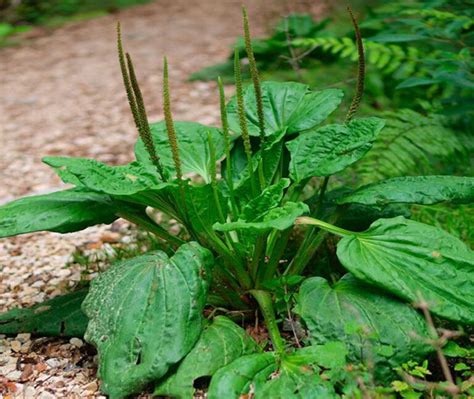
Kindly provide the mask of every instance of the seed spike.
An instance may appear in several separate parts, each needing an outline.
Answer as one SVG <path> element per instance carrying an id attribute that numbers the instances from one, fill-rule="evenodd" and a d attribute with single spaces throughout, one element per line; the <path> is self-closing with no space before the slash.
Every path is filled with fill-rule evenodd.
<path id="1" fill-rule="evenodd" d="M 169 85 L 169 81 L 168 64 L 167 59 L 168 58 L 164 57 L 163 66 L 164 64 L 163 75 L 163 102 L 165 122 L 167 130 L 168 138 L 170 143 L 172 154 L 173 159 L 176 171 L 176 175 L 179 180 L 182 180 L 182 176 L 181 161 L 179 154 L 178 143 L 171 110 L 171 105 Z"/>
<path id="2" fill-rule="evenodd" d="M 141 123 L 137 108 L 135 98 L 132 89 L 129 76 L 128 70 L 126 64 L 125 57 L 123 49 L 121 33 L 121 27 L 120 22 L 117 22 L 117 46 L 120 66 L 124 84 L 128 100 L 133 117 L 136 126 L 139 133 L 141 128 Z"/>
<path id="3" fill-rule="evenodd" d="M 226 169 L 227 175 L 226 177 L 229 183 L 232 181 L 231 165 L 230 152 L 231 143 L 230 142 L 230 136 L 227 117 L 227 111 L 225 101 L 225 94 L 222 80 L 220 76 L 218 78 L 219 97 L 220 101 L 220 107 L 221 121 L 224 137 L 225 142 L 226 162 Z"/>
<path id="4" fill-rule="evenodd" d="M 142 94 L 137 80 L 132 60 L 129 54 L 126 53 L 127 64 L 130 76 L 130 83 L 134 94 L 139 124 L 139 135 L 143 142 L 152 162 L 155 166 L 162 180 L 166 180 L 162 166 L 158 155 L 157 155 L 150 128 Z"/>
<path id="5" fill-rule="evenodd" d="M 351 121 L 358 109 L 363 95 L 364 90 L 365 78 L 365 59 L 364 48 L 362 40 L 362 36 L 359 27 L 358 23 L 355 17 L 351 8 L 347 6 L 347 10 L 350 15 L 355 30 L 355 34 L 358 52 L 358 71 L 356 88 L 356 92 L 353 97 L 351 105 L 346 116 L 345 122 L 347 123 Z"/>
<path id="6" fill-rule="evenodd" d="M 250 71 L 251 76 L 254 88 L 257 107 L 257 111 L 260 134 L 261 145 L 262 149 L 265 141 L 265 127 L 263 105 L 261 85 L 258 71 L 252 45 L 249 24 L 248 16 L 246 8 L 243 6 L 242 8 L 243 18 L 244 38 L 246 51 L 249 63 Z"/>
<path id="7" fill-rule="evenodd" d="M 234 56 L 234 68 L 237 104 L 239 120 L 240 127 L 245 151 L 247 158 L 249 173 L 251 184 L 253 194 L 256 194 L 256 185 L 254 179 L 254 175 L 252 155 L 252 151 L 250 139 L 248 131 L 247 122 L 245 115 L 245 108 L 243 96 L 242 80 L 241 73 L 241 68 L 239 56 L 237 48 L 235 49 Z"/>

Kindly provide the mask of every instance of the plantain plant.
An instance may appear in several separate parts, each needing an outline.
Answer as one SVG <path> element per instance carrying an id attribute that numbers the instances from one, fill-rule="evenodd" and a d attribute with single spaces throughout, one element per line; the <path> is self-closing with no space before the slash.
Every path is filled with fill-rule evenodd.
<path id="1" fill-rule="evenodd" d="M 426 176 L 392 178 L 356 188 L 331 189 L 330 177 L 350 167 L 368 152 L 385 122 L 377 117 L 355 118 L 364 87 L 364 52 L 357 24 L 353 18 L 358 43 L 359 59 L 357 93 L 343 123 L 322 125 L 326 118 L 339 107 L 344 93 L 336 89 L 312 91 L 302 83 L 260 82 L 251 44 L 248 20 L 244 9 L 244 33 L 252 85 L 242 87 L 240 54 L 235 54 L 236 93 L 227 104 L 222 81 L 218 81 L 222 127 L 173 120 L 166 58 L 164 62 L 163 86 L 164 122 L 149 123 L 131 57 L 124 53 L 118 25 L 118 55 L 127 96 L 139 136 L 135 149 L 136 160 L 126 165 L 110 166 L 91 159 L 50 157 L 44 159 L 72 189 L 20 199 L 0 207 L 0 237 L 46 230 L 65 234 L 122 217 L 153 233 L 165 246 L 165 251 L 154 251 L 116 263 L 92 281 L 89 290 L 30 312 L 17 310 L 0 316 L 0 332 L 10 333 L 29 330 L 39 334 L 78 334 L 78 318 L 69 318 L 82 301 L 85 339 L 98 349 L 101 390 L 115 399 L 155 386 L 155 394 L 191 399 L 198 381 L 211 376 L 208 398 L 327 398 L 350 395 L 347 370 L 350 363 L 366 364 L 377 381 L 384 381 L 407 360 L 420 360 L 435 349 L 429 344 L 432 334 L 424 319 L 410 304 L 421 300 L 428 304 L 433 315 L 460 325 L 474 325 L 474 254 L 462 241 L 440 229 L 407 219 L 403 204 L 469 203 L 474 201 L 474 177 Z M 155 209 L 177 220 L 183 227 L 180 234 L 172 234 L 153 220 Z M 242 327 L 254 325 L 261 314 L 269 342 L 258 344 Z M 297 318 L 302 333 L 288 334 L 282 321 Z M 336 258 L 330 254 L 336 242 Z"/>

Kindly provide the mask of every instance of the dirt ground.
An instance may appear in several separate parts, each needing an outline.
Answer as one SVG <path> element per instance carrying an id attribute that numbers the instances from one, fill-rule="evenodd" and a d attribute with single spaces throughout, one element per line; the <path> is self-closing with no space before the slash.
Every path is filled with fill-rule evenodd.
<path id="1" fill-rule="evenodd" d="M 0 50 L 0 204 L 24 195 L 49 192 L 62 188 L 61 182 L 49 168 L 41 163 L 41 156 L 52 155 L 91 157 L 113 164 L 125 163 L 131 160 L 136 135 L 123 88 L 116 55 L 115 22 L 121 20 L 125 48 L 133 57 L 151 121 L 162 119 L 161 83 L 162 57 L 166 55 L 169 61 L 173 112 L 176 120 L 190 120 L 208 124 L 218 124 L 218 97 L 215 83 L 187 82 L 189 74 L 201 68 L 225 59 L 235 38 L 241 31 L 241 1 L 225 0 L 159 0 L 146 5 L 130 8 L 117 14 L 71 24 L 49 32 L 35 30 L 34 37 L 20 46 Z M 64 266 L 71 261 L 71 254 L 79 247 L 101 248 L 104 243 L 130 240 L 129 227 L 119 221 L 113 225 L 90 228 L 85 231 L 62 236 L 52 233 L 38 233 L 0 240 L 0 312 L 18 306 L 30 306 L 65 291 L 81 279 L 81 265 Z M 0 397 L 39 398 L 82 398 L 99 396 L 93 351 L 79 340 L 37 339 L 22 335 L 15 338 L 0 337 Z M 260 36 L 276 14 L 285 9 L 283 2 L 269 0 L 249 1 L 248 5 L 253 34 Z"/>

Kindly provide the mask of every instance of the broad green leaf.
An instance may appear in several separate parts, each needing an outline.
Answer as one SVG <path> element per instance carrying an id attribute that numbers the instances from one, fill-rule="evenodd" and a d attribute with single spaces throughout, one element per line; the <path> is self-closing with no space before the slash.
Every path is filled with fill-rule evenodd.
<path id="1" fill-rule="evenodd" d="M 47 157 L 42 160 L 54 169 L 65 183 L 73 184 L 79 187 L 84 187 L 91 190 L 111 195 L 122 196 L 132 195 L 140 192 L 152 190 L 159 190 L 169 186 L 169 184 L 164 182 L 159 179 L 156 169 L 151 165 L 134 162 L 127 165 L 115 166 L 106 165 L 93 159 L 61 157 Z"/>
<path id="2" fill-rule="evenodd" d="M 169 396 L 180 399 L 192 399 L 195 391 L 193 383 L 199 378 L 212 376 L 218 370 L 238 358 L 252 353 L 259 352 L 259 348 L 255 341 L 240 327 L 228 318 L 219 316 L 214 319 L 213 323 L 204 330 L 195 346 L 179 365 L 175 373 L 161 381 L 159 383 L 154 392 L 155 395 Z"/>
<path id="3" fill-rule="evenodd" d="M 278 357 L 272 352 L 243 356 L 217 371 L 211 381 L 208 394 L 208 399 L 218 399 L 222 398 L 237 399 L 248 396 L 251 391 L 255 399 L 271 398 L 275 399 L 338 398 L 333 387 L 329 382 L 323 380 L 320 375 L 321 370 L 319 366 L 326 368 L 342 368 L 345 364 L 345 358 L 347 351 L 344 344 L 337 342 L 332 342 L 326 344 L 299 349 L 293 353 L 283 355 L 279 361 Z"/>
<path id="4" fill-rule="evenodd" d="M 234 193 L 239 201 L 248 201 L 254 198 L 252 194 L 249 170 L 246 157 L 241 140 L 235 142 L 231 154 Z M 280 159 L 282 155 L 283 147 L 283 135 L 273 136 L 271 142 L 267 142 L 265 148 L 256 152 L 253 156 L 253 174 L 258 181 L 258 166 L 261 161 L 263 152 L 264 156 L 263 169 L 263 174 L 267 185 L 271 184 L 277 170 L 280 166 Z M 225 167 L 223 172 L 225 174 Z"/>
<path id="5" fill-rule="evenodd" d="M 84 338 L 98 349 L 99 357 L 99 368 L 98 373 L 102 381 L 101 390 L 112 398 L 124 397 L 141 390 L 145 385 L 162 377 L 192 349 L 199 337 L 202 329 L 203 319 L 202 312 L 206 302 L 212 259 L 211 252 L 192 242 L 181 246 L 170 259 L 164 252 L 157 251 L 118 263 L 92 281 L 89 294 L 83 304 L 83 309 L 90 321 Z"/>
<path id="6" fill-rule="evenodd" d="M 389 219 L 380 219 L 372 224 L 367 231 L 345 236 L 337 245 L 337 255 L 342 264 L 359 279 L 387 290 L 395 295 L 412 302 L 418 302 L 422 299 L 428 303 L 431 312 L 446 319 L 466 324 L 474 324 L 474 253 L 462 241 L 438 228 L 400 217 Z"/>
<path id="7" fill-rule="evenodd" d="M 261 218 L 271 210 L 279 205 L 283 197 L 284 191 L 289 185 L 290 183 L 289 179 L 284 178 L 277 183 L 264 189 L 261 194 L 247 203 L 243 208 L 240 217 L 244 221 L 257 220 Z"/>
<path id="8" fill-rule="evenodd" d="M 291 156 L 289 168 L 290 176 L 294 181 L 298 181 L 315 176 L 328 176 L 341 171 L 361 158 L 367 153 L 384 124 L 383 120 L 376 118 L 353 119 L 348 125 L 332 124 L 300 135 L 286 144 Z"/>
<path id="9" fill-rule="evenodd" d="M 244 356 L 217 371 L 211 380 L 208 392 L 208 399 L 238 399 L 250 391 L 251 384 L 254 383 L 254 393 L 257 388 L 255 381 L 262 383 L 266 380 L 269 375 L 278 369 L 274 352 L 266 352 L 259 354 L 255 354 Z"/>
<path id="10" fill-rule="evenodd" d="M 117 219 L 113 203 L 109 196 L 80 189 L 72 189 L 49 194 L 27 197 L 0 206 L 0 238 L 38 231 L 49 231 L 63 233 L 74 232 L 96 224 L 108 224 Z"/>
<path id="11" fill-rule="evenodd" d="M 278 132 L 284 132 L 291 134 L 313 128 L 323 121 L 338 107 L 342 100 L 343 92 L 338 89 L 329 89 L 321 91 L 311 92 L 308 86 L 300 83 L 290 82 L 263 82 L 261 86 L 264 111 L 265 127 L 265 136 L 271 136 Z M 249 134 L 255 136 L 259 136 L 260 132 L 258 124 L 257 108 L 254 89 L 253 85 L 249 85 L 244 91 L 244 98 Z M 237 133 L 241 133 L 238 115 L 236 97 L 233 97 L 227 106 L 229 125 L 230 129 Z"/>
<path id="12" fill-rule="evenodd" d="M 385 205 L 391 203 L 412 203 L 428 205 L 442 202 L 467 203 L 474 202 L 474 177 L 442 176 L 417 176 L 413 177 L 396 177 L 360 187 L 352 193 L 337 200 L 338 204 L 351 203 L 356 203 L 368 205 Z"/>
<path id="13" fill-rule="evenodd" d="M 259 221 L 251 221 L 239 220 L 235 222 L 223 223 L 215 223 L 213 228 L 218 231 L 247 230 L 258 232 L 262 232 L 273 229 L 284 230 L 292 226 L 296 218 L 309 211 L 308 206 L 302 202 L 294 203 L 296 202 L 286 202 L 283 206 L 272 209 Z"/>
<path id="14" fill-rule="evenodd" d="M 211 160 L 209 151 L 208 134 L 210 134 L 214 145 L 216 159 L 222 158 L 225 153 L 225 143 L 223 135 L 219 129 L 192 122 L 174 122 L 176 132 L 181 163 L 183 173 L 196 173 L 202 177 L 206 182 L 210 182 Z M 161 121 L 150 125 L 151 130 L 157 153 L 166 172 L 170 176 L 174 176 L 176 173 L 165 122 Z M 135 151 L 135 155 L 137 160 L 145 164 L 151 164 L 149 156 L 141 139 L 136 142 Z"/>
<path id="15" fill-rule="evenodd" d="M 350 354 L 349 359 L 354 362 L 372 363 L 377 377 L 382 378 L 393 376 L 393 368 L 409 360 L 419 360 L 434 349 L 425 342 L 430 337 L 424 318 L 410 306 L 394 297 L 383 292 L 356 279 L 352 275 L 347 275 L 331 288 L 327 280 L 320 277 L 315 277 L 305 280 L 300 289 L 296 311 L 301 316 L 309 331 L 311 343 L 322 343 L 335 340 L 346 342 Z"/>
<path id="16" fill-rule="evenodd" d="M 0 334 L 14 335 L 21 333 L 30 333 L 34 335 L 45 336 L 83 337 L 89 321 L 81 309 L 81 305 L 88 292 L 87 288 L 82 290 L 59 296 L 29 308 L 16 308 L 0 315 Z"/>
<path id="17" fill-rule="evenodd" d="M 212 228 L 213 224 L 219 221 L 219 214 L 212 188 L 210 184 L 200 186 L 196 185 L 195 186 L 187 185 L 185 189 L 186 193 L 185 195 L 186 211 L 189 222 L 192 226 L 196 234 L 202 235 L 206 238 L 215 233 Z M 218 192 L 218 196 L 221 208 L 225 216 L 227 213 L 227 204 L 219 190 Z M 173 192 L 176 199 L 178 200 L 181 195 L 179 188 L 175 188 Z"/>

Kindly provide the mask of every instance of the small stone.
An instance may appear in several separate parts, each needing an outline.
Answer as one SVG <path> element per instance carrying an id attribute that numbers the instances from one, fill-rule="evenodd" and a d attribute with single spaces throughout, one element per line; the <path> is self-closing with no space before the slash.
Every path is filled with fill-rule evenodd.
<path id="1" fill-rule="evenodd" d="M 41 399 L 56 399 L 55 396 L 48 392 L 42 392 L 39 396 L 38 398 Z"/>
<path id="2" fill-rule="evenodd" d="M 93 393 L 97 392 L 98 388 L 97 382 L 95 381 L 92 382 L 83 387 L 84 390 Z"/>
<path id="3" fill-rule="evenodd" d="M 26 364 L 21 374 L 20 379 L 22 381 L 27 381 L 29 378 L 33 373 L 33 368 L 32 364 Z"/>
<path id="4" fill-rule="evenodd" d="M 13 351 L 15 352 L 19 352 L 21 348 L 21 342 L 17 340 L 12 340 L 10 344 Z"/>
<path id="5" fill-rule="evenodd" d="M 69 343 L 77 348 L 81 348 L 84 344 L 82 340 L 74 337 L 70 339 Z"/>
<path id="6" fill-rule="evenodd" d="M 42 372 L 46 370 L 47 369 L 47 365 L 44 363 L 39 363 L 35 365 L 35 369 L 39 372 L 41 373 Z"/>
<path id="7" fill-rule="evenodd" d="M 16 381 L 20 379 L 22 374 L 22 372 L 18 370 L 14 370 L 6 375 L 6 377 L 12 381 Z"/>
<path id="8" fill-rule="evenodd" d="M 102 242 L 109 243 L 115 243 L 120 241 L 121 235 L 117 233 L 113 232 L 104 232 L 100 238 Z"/>
<path id="9" fill-rule="evenodd" d="M 30 340 L 31 336 L 31 334 L 29 333 L 20 333 L 22 334 L 18 334 L 16 338 L 19 342 L 24 343 Z"/>
<path id="10" fill-rule="evenodd" d="M 46 360 L 46 363 L 49 367 L 54 368 L 59 367 L 61 363 L 58 359 L 54 358 L 51 358 Z"/>
<path id="11" fill-rule="evenodd" d="M 36 395 L 36 390 L 31 386 L 27 386 L 24 391 L 24 397 L 27 399 L 34 398 L 38 395 Z"/>

